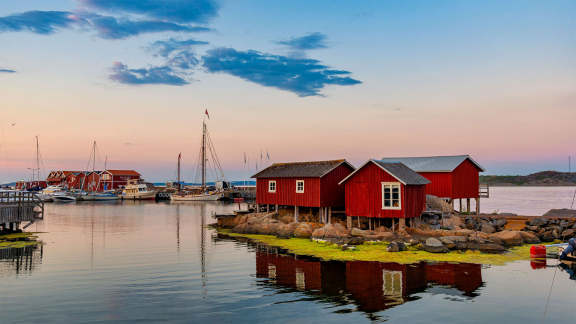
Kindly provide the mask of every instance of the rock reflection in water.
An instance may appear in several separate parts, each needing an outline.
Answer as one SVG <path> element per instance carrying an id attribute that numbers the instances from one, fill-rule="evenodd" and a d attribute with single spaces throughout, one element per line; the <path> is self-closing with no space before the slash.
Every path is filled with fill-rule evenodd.
<path id="1" fill-rule="evenodd" d="M 466 299 L 477 297 L 477 291 L 483 284 L 481 270 L 482 266 L 478 264 L 454 263 L 430 263 L 422 262 L 408 265 L 393 263 L 355 261 L 344 262 L 336 261 L 321 261 L 313 259 L 271 252 L 271 249 L 260 247 L 256 253 L 256 271 L 257 277 L 270 279 L 264 282 L 276 288 L 296 289 L 303 292 L 315 294 L 328 301 L 339 305 L 354 304 L 358 310 L 369 314 L 381 311 L 417 299 L 414 295 L 421 292 L 434 293 L 439 292 L 453 296 L 460 296 Z"/>
<path id="2" fill-rule="evenodd" d="M 0 277 L 8 277 L 14 275 L 29 274 L 41 264 L 43 255 L 43 246 L 40 244 L 36 245 L 17 248 L 8 248 L 0 249 Z"/>

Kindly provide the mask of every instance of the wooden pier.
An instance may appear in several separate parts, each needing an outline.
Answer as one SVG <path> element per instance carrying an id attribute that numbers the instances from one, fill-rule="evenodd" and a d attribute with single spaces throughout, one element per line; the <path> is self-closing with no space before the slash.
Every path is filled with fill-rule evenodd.
<path id="1" fill-rule="evenodd" d="M 30 222 L 23 227 L 25 228 L 34 222 L 39 219 L 43 219 L 44 211 L 44 204 L 34 192 L 26 192 L 10 191 L 8 192 L 0 192 L 0 231 L 8 230 L 13 231 L 17 230 L 22 222 Z"/>

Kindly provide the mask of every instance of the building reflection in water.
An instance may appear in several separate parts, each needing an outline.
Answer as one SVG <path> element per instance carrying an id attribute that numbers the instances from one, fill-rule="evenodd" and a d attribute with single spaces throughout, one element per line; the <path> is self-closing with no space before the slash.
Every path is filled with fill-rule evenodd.
<path id="1" fill-rule="evenodd" d="M 462 296 L 467 299 L 477 297 L 477 291 L 483 284 L 480 264 L 455 263 L 430 263 L 422 262 L 408 265 L 393 263 L 355 261 L 346 262 L 330 261 L 322 261 L 290 255 L 274 253 L 272 249 L 264 247 L 259 247 L 256 252 L 256 273 L 258 278 L 269 278 L 265 283 L 277 287 L 293 289 L 319 294 L 332 302 L 339 304 L 355 304 L 358 310 L 372 314 L 419 298 L 413 295 L 421 292 L 434 293 L 434 287 L 443 287 L 442 292 L 452 295 Z"/>
<path id="2" fill-rule="evenodd" d="M 29 246 L 18 248 L 6 248 L 0 249 L 0 277 L 8 277 L 13 275 L 30 274 L 42 263 L 43 253 L 43 244 L 37 244 L 39 245 Z"/>

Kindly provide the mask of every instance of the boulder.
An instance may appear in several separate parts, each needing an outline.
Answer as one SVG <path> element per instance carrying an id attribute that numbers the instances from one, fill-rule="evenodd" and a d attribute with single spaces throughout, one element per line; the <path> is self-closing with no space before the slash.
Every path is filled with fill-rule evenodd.
<path id="1" fill-rule="evenodd" d="M 532 244 L 539 243 L 541 242 L 539 238 L 533 233 L 524 231 L 521 231 L 519 232 L 522 237 L 524 243 Z"/>
<path id="2" fill-rule="evenodd" d="M 493 243 L 474 243 L 470 242 L 472 243 L 468 243 L 467 248 L 473 250 L 478 250 L 485 253 L 501 253 L 506 251 L 505 247 L 499 244 Z"/>
<path id="3" fill-rule="evenodd" d="M 539 231 L 540 228 L 541 227 L 528 225 L 523 229 L 535 232 Z"/>
<path id="4" fill-rule="evenodd" d="M 446 248 L 451 249 L 452 249 L 456 248 L 456 244 L 455 242 L 451 240 L 446 237 L 441 237 L 439 239 Z"/>
<path id="5" fill-rule="evenodd" d="M 548 220 L 544 218 L 534 218 L 528 221 L 528 225 L 532 226 L 536 226 L 540 227 L 545 225 L 548 224 Z"/>
<path id="6" fill-rule="evenodd" d="M 445 253 L 449 251 L 447 247 L 443 245 L 443 244 L 439 239 L 431 237 L 431 238 L 426 239 L 426 240 L 422 246 L 425 251 L 433 253 Z"/>
<path id="7" fill-rule="evenodd" d="M 357 228 L 352 228 L 350 232 L 350 235 L 356 237 L 366 237 L 368 234 L 368 232 Z"/>
<path id="8" fill-rule="evenodd" d="M 544 242 L 553 242 L 555 239 L 553 232 L 554 231 L 545 231 L 539 235 L 541 241 Z"/>
<path id="9" fill-rule="evenodd" d="M 313 231 L 312 236 L 314 238 L 340 238 L 347 237 L 348 233 L 347 229 L 343 226 L 341 224 L 337 223 L 338 224 L 326 224 L 325 226 L 318 228 Z"/>
<path id="10" fill-rule="evenodd" d="M 507 224 L 507 220 L 503 218 L 496 218 L 491 221 L 492 226 L 502 228 Z"/>
<path id="11" fill-rule="evenodd" d="M 481 226 L 481 230 L 482 232 L 490 234 L 496 232 L 496 231 L 495 227 L 487 223 L 486 223 Z"/>
<path id="12" fill-rule="evenodd" d="M 474 231 L 467 229 L 462 229 L 460 230 L 454 231 L 453 235 L 456 236 L 462 236 L 466 237 L 474 233 Z"/>
<path id="13" fill-rule="evenodd" d="M 571 238 L 575 236 L 576 231 L 573 229 L 566 229 L 561 233 L 561 237 L 564 239 L 567 238 Z"/>
<path id="14" fill-rule="evenodd" d="M 299 224 L 294 231 L 294 237 L 301 238 L 309 238 L 311 237 L 313 232 L 313 228 L 310 224 L 306 223 L 299 223 Z"/>
<path id="15" fill-rule="evenodd" d="M 492 238 L 498 239 L 502 241 L 504 245 L 509 246 L 520 245 L 523 243 L 523 239 L 522 235 L 520 231 L 516 231 L 507 230 L 499 232 L 498 232 L 491 235 Z"/>
<path id="16" fill-rule="evenodd" d="M 389 241 L 388 242 L 393 240 L 397 237 L 396 236 L 394 233 L 390 232 L 376 232 L 375 234 L 370 236 L 369 238 L 374 237 L 375 240 L 385 241 Z"/>
<path id="17" fill-rule="evenodd" d="M 395 242 L 397 241 L 389 243 L 387 250 L 389 252 L 396 252 L 405 251 L 406 249 L 406 245 L 402 242 Z"/>

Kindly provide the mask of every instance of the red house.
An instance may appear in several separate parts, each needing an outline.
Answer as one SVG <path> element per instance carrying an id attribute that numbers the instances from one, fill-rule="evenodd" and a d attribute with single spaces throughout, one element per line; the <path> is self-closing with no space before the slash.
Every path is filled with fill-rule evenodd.
<path id="1" fill-rule="evenodd" d="M 348 217 L 348 224 L 351 225 L 351 217 L 367 217 L 370 225 L 373 218 L 399 219 L 401 228 L 405 223 L 405 219 L 419 217 L 424 210 L 426 200 L 425 187 L 429 181 L 401 163 L 388 163 L 377 160 L 370 160 L 339 183 L 345 187 L 346 213 Z"/>
<path id="2" fill-rule="evenodd" d="M 404 164 L 429 180 L 431 182 L 426 187 L 426 194 L 432 195 L 452 201 L 455 199 L 468 199 L 467 204 L 468 211 L 470 211 L 470 198 L 476 199 L 476 203 L 477 212 L 479 212 L 479 199 L 480 195 L 479 184 L 479 173 L 485 169 L 481 166 L 468 155 L 458 155 L 456 156 L 411 157 L 400 157 L 384 158 L 380 161 L 389 162 L 398 162 Z"/>
<path id="3" fill-rule="evenodd" d="M 299 207 L 317 208 L 322 222 L 329 222 L 333 207 L 344 207 L 344 188 L 337 184 L 355 170 L 345 159 L 337 160 L 309 162 L 275 163 L 251 177 L 256 178 L 256 205 L 266 205 L 268 210 L 269 205 L 282 206 L 294 206 L 295 220 L 298 220 Z"/>
<path id="4" fill-rule="evenodd" d="M 133 170 L 107 170 L 102 172 L 101 177 L 101 186 L 102 190 L 115 190 L 125 186 L 129 180 L 140 179 L 141 175 L 137 172 Z"/>

